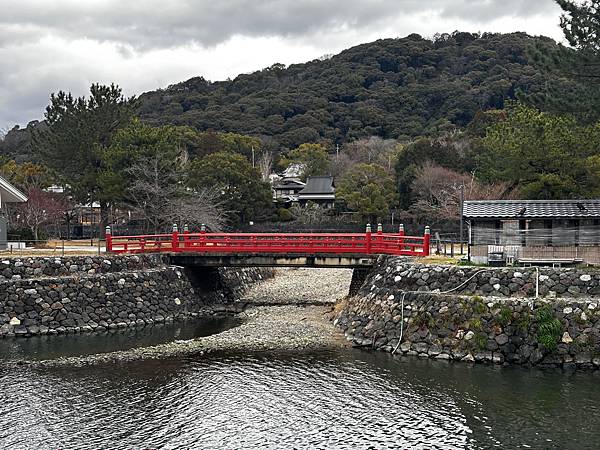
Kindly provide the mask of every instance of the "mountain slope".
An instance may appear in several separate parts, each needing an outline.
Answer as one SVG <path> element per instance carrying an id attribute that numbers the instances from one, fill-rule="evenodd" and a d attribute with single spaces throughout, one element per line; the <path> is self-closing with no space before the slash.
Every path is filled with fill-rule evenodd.
<path id="1" fill-rule="evenodd" d="M 146 121 L 159 124 L 169 123 L 190 125 L 201 130 L 211 129 L 245 134 L 273 136 L 276 145 L 291 148 L 305 142 L 324 141 L 337 143 L 365 136 L 378 135 L 382 137 L 404 139 L 465 126 L 479 109 L 502 108 L 506 99 L 512 99 L 519 90 L 532 94 L 542 91 L 546 80 L 540 70 L 529 63 L 526 50 L 535 41 L 554 46 L 552 39 L 531 37 L 523 33 L 481 35 L 457 32 L 450 35 L 438 35 L 431 41 L 414 34 L 401 39 L 386 39 L 353 47 L 330 58 L 285 67 L 277 64 L 258 72 L 241 75 L 233 80 L 212 83 L 198 77 L 166 88 L 141 95 L 140 116 Z"/>

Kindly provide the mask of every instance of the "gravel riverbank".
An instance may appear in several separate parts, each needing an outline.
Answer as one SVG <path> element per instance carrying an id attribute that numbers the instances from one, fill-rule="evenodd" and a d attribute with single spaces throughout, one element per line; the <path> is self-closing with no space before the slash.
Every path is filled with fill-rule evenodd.
<path id="1" fill-rule="evenodd" d="M 347 295 L 352 271 L 341 269 L 278 269 L 274 278 L 255 284 L 245 294 L 239 302 L 246 305 L 246 309 L 240 313 L 243 323 L 239 326 L 214 335 L 183 341 L 177 341 L 154 346 L 81 357 L 62 358 L 44 361 L 28 362 L 34 366 L 73 365 L 80 365 L 143 359 L 156 359 L 175 356 L 200 355 L 207 352 L 224 351 L 239 351 L 246 352 L 327 350 L 349 346 L 343 335 L 335 328 L 330 319 L 334 301 Z"/>
<path id="2" fill-rule="evenodd" d="M 352 269 L 313 269 L 295 268 L 293 269 L 276 269 L 274 277 L 259 283 L 254 284 L 242 297 L 242 301 L 255 305 L 314 305 L 333 304 L 340 298 L 348 294 L 352 273 Z"/>

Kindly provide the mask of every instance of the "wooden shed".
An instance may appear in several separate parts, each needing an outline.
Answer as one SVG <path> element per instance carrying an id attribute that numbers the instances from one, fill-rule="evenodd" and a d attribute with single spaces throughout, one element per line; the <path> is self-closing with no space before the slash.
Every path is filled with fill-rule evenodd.
<path id="1" fill-rule="evenodd" d="M 503 200 L 469 201 L 464 202 L 463 217 L 468 226 L 469 236 L 469 258 L 471 262 L 482 263 L 505 262 L 526 265 L 539 264 L 556 265 L 580 263 L 600 264 L 600 199 L 580 200 Z"/>

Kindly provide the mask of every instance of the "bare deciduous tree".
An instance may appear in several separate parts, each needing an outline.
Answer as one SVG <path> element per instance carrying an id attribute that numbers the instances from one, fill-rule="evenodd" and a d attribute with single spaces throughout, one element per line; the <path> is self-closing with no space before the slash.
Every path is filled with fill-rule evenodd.
<path id="1" fill-rule="evenodd" d="M 263 151 L 260 156 L 258 160 L 258 168 L 261 173 L 262 179 L 264 181 L 269 181 L 269 177 L 271 173 L 273 164 L 273 156 L 272 152 L 268 151 Z"/>
<path id="2" fill-rule="evenodd" d="M 412 184 L 412 188 L 418 199 L 411 208 L 411 212 L 418 216 L 432 220 L 459 220 L 460 192 L 464 189 L 464 200 L 473 200 L 509 199 L 518 197 L 518 192 L 510 189 L 510 183 L 501 182 L 486 184 L 476 179 L 473 174 L 459 173 L 427 161 L 417 171 L 416 176 Z"/>
<path id="3" fill-rule="evenodd" d="M 170 223 L 187 223 L 192 229 L 199 229 L 201 225 L 205 224 L 210 231 L 219 231 L 224 229 L 227 221 L 227 216 L 229 212 L 225 210 L 224 206 L 219 199 L 220 193 L 215 189 L 199 189 L 191 191 L 186 191 L 186 194 L 172 203 L 172 207 L 166 212 L 170 219 Z"/>
<path id="4" fill-rule="evenodd" d="M 318 227 L 324 224 L 330 224 L 342 220 L 341 218 L 331 215 L 327 209 L 313 202 L 308 202 L 305 206 L 294 205 L 290 210 L 296 222 L 300 225 L 312 227 Z"/>
<path id="5" fill-rule="evenodd" d="M 40 236 L 40 230 L 43 226 L 51 224 L 61 220 L 66 208 L 64 200 L 62 197 L 40 190 L 42 189 L 34 188 L 29 190 L 27 194 L 28 198 L 27 202 L 14 206 L 13 219 L 15 223 L 27 228 L 31 230 L 34 240 L 39 240 Z"/>
<path id="6" fill-rule="evenodd" d="M 223 228 L 226 222 L 226 212 L 217 199 L 219 194 L 208 189 L 190 190 L 185 187 L 182 178 L 184 172 L 183 161 L 179 158 L 173 160 L 160 153 L 149 157 L 141 158 L 127 169 L 127 173 L 131 176 L 132 182 L 128 190 L 133 210 L 140 218 L 146 222 L 148 230 L 156 232 L 167 230 L 174 223 L 186 223 L 196 228 L 205 223 L 211 230 L 219 230 Z"/>
<path id="7" fill-rule="evenodd" d="M 357 140 L 346 145 L 337 159 L 340 160 L 340 170 L 345 166 L 350 167 L 358 163 L 377 164 L 383 167 L 391 174 L 394 170 L 394 165 L 399 151 L 401 147 L 396 140 L 390 139 L 383 139 L 376 136 Z M 341 172 L 337 175 L 341 175 L 345 172 Z M 348 159 L 349 163 L 343 160 Z"/>

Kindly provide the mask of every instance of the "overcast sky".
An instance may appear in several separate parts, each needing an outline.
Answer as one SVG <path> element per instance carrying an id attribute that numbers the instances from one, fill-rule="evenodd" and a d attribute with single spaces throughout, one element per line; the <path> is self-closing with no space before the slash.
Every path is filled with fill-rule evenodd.
<path id="1" fill-rule="evenodd" d="M 456 30 L 502 32 L 525 31 L 533 35 L 542 34 L 562 41 L 562 34 L 558 24 L 560 11 L 553 0 L 130 0 L 0 0 L 0 130 L 35 119 L 41 119 L 50 93 L 60 90 L 70 91 L 76 95 L 85 95 L 91 82 L 118 83 L 129 96 L 162 87 L 200 75 L 214 81 L 267 67 L 276 62 L 287 64 L 308 61 L 365 42 L 417 33 L 427 37 Z"/>

